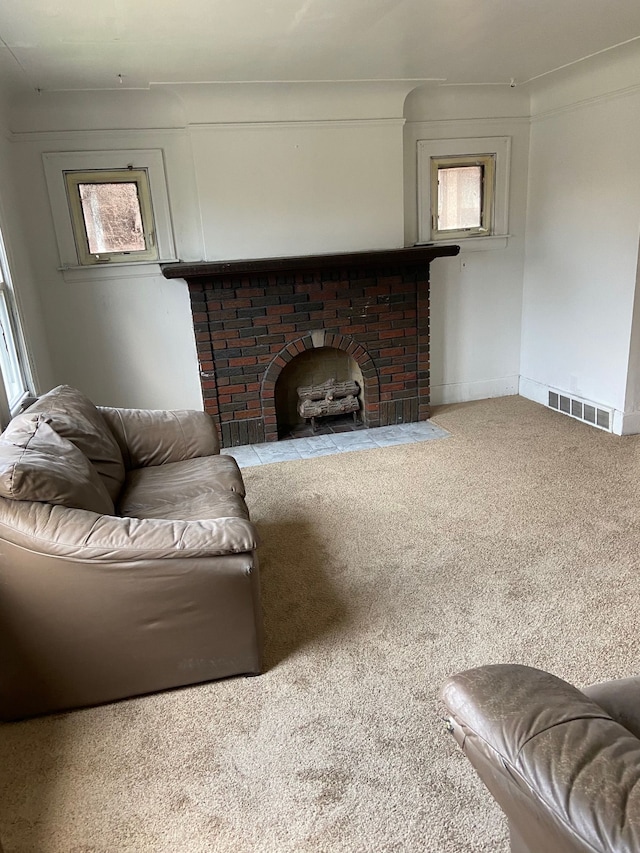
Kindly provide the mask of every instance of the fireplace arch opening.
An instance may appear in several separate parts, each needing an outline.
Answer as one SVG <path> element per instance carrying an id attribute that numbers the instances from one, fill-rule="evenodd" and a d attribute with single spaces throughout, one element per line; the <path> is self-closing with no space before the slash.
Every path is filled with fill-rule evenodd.
<path id="1" fill-rule="evenodd" d="M 315 418 L 315 422 L 320 429 L 327 427 L 332 429 L 351 428 L 355 425 L 363 425 L 365 390 L 365 380 L 359 364 L 350 354 L 343 350 L 327 346 L 302 351 L 283 368 L 276 382 L 275 391 L 275 404 L 278 434 L 278 438 L 293 437 L 309 432 L 310 419 L 303 416 L 299 410 L 298 387 L 320 386 L 332 380 L 336 383 L 343 384 L 357 383 L 357 397 L 359 405 L 357 412 L 339 412 Z"/>

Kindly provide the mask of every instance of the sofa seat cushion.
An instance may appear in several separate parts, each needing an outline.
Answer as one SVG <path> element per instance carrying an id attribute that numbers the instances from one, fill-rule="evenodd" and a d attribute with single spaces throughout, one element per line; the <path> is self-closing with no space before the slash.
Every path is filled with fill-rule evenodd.
<path id="1" fill-rule="evenodd" d="M 81 392 L 69 386 L 61 385 L 44 394 L 22 414 L 46 414 L 49 422 L 56 432 L 73 443 L 87 458 L 93 465 L 101 478 L 111 498 L 115 503 L 124 481 L 125 471 L 121 450 L 106 422 L 94 404 Z"/>
<path id="2" fill-rule="evenodd" d="M 114 505 L 102 481 L 91 463 L 73 443 L 61 436 L 53 429 L 44 415 L 30 414 L 14 419 L 0 437 L 0 496 L 16 501 L 32 501 L 43 502 L 110 515 L 114 514 Z"/>
<path id="3" fill-rule="evenodd" d="M 216 455 L 132 470 L 127 475 L 118 506 L 118 514 L 124 517 L 187 520 L 230 518 L 250 518 L 244 499 L 244 486 L 239 468 L 233 458 L 225 455 Z"/>

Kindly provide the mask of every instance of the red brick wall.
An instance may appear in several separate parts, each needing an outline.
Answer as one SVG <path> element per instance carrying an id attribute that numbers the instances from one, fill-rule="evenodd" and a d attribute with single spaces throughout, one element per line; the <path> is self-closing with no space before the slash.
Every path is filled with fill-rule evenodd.
<path id="1" fill-rule="evenodd" d="M 271 273 L 260 276 L 232 275 L 221 277 L 190 279 L 189 284 L 205 408 L 220 425 L 224 447 L 278 439 L 274 393 L 279 372 L 295 355 L 316 345 L 337 347 L 348 352 L 360 365 L 365 383 L 362 418 L 369 427 L 427 419 L 429 412 L 429 318 L 428 263 L 422 268 L 404 272 L 389 270 L 337 270 L 286 274 Z"/>

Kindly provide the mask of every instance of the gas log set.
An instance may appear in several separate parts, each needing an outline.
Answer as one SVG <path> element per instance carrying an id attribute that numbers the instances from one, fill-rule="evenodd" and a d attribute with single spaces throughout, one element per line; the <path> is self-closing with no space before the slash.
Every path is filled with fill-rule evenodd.
<path id="1" fill-rule="evenodd" d="M 356 380 L 337 382 L 333 377 L 320 384 L 316 385 L 298 387 L 297 392 L 299 400 L 298 409 L 300 416 L 306 420 L 310 420 L 313 432 L 316 432 L 316 418 L 353 413 L 353 419 L 355 424 L 360 406 L 358 397 L 360 389 Z"/>

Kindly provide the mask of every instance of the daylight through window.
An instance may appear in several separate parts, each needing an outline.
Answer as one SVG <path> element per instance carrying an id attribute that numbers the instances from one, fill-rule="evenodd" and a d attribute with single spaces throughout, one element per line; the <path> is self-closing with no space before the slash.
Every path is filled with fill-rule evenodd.
<path id="1" fill-rule="evenodd" d="M 79 183 L 78 187 L 90 252 L 94 254 L 124 251 L 142 251 L 146 248 L 136 182 L 123 182 L 121 183 Z"/>
<path id="2" fill-rule="evenodd" d="M 22 400 L 28 392 L 27 372 L 18 341 L 19 335 L 19 320 L 15 309 L 7 258 L 1 234 L 0 237 L 0 370 L 5 399 L 0 406 L 3 420 L 17 411 Z"/>
<path id="3" fill-rule="evenodd" d="M 492 234 L 493 196 L 495 167 L 495 155 L 483 155 L 475 158 L 461 157 L 432 157 L 431 165 L 432 239 L 452 238 L 471 235 L 480 236 Z"/>
<path id="4" fill-rule="evenodd" d="M 482 166 L 449 167 L 441 168 L 438 173 L 438 203 L 437 226 L 438 230 L 455 230 L 461 228 L 479 228 L 482 223 L 482 184 L 483 174 Z"/>
<path id="5" fill-rule="evenodd" d="M 128 169 L 120 171 L 65 172 L 65 177 L 75 239 L 79 259 L 81 264 L 146 260 L 158 259 L 148 177 L 146 169 Z"/>

